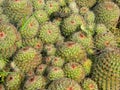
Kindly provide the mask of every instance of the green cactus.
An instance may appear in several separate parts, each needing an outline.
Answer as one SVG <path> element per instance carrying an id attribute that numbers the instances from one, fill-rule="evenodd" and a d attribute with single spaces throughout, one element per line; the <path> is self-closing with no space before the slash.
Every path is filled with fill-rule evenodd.
<path id="1" fill-rule="evenodd" d="M 53 56 L 50 64 L 51 66 L 62 67 L 64 63 L 64 59 L 60 58 L 62 57 Z"/>
<path id="2" fill-rule="evenodd" d="M 59 2 L 57 2 L 53 0 L 49 0 L 46 2 L 45 9 L 45 10 L 48 14 L 50 16 L 54 13 L 58 11 L 59 11 L 60 7 Z"/>
<path id="3" fill-rule="evenodd" d="M 37 35 L 39 27 L 39 23 L 38 22 L 34 16 L 30 16 L 32 17 L 28 18 L 28 20 L 24 21 L 25 20 L 21 21 L 21 25 L 22 24 L 19 30 L 20 33 L 23 39 L 29 39 L 35 37 Z"/>
<path id="4" fill-rule="evenodd" d="M 90 8 L 94 6 L 97 0 L 75 0 L 79 7 L 83 7 L 84 6 Z"/>
<path id="5" fill-rule="evenodd" d="M 38 10 L 33 13 L 36 19 L 39 23 L 40 24 L 44 23 L 49 20 L 49 18 L 47 12 L 46 12 L 43 10 Z"/>
<path id="6" fill-rule="evenodd" d="M 95 21 L 97 23 L 101 23 L 105 24 L 107 28 L 116 27 L 119 17 L 120 13 L 119 7 L 113 2 L 109 1 L 108 2 L 104 2 L 100 3 L 99 4 L 95 6 L 93 10 L 96 16 Z M 112 13 L 114 14 L 111 14 Z"/>
<path id="7" fill-rule="evenodd" d="M 97 86 L 96 82 L 89 78 L 85 78 L 82 84 L 82 88 L 85 90 L 98 90 L 98 86 Z"/>
<path id="8" fill-rule="evenodd" d="M 3 57 L 8 58 L 12 56 L 13 54 L 13 52 L 14 54 L 18 46 L 16 45 L 18 45 L 17 42 L 19 41 L 18 38 L 18 33 L 16 28 L 14 28 L 16 27 L 9 23 L 0 23 L 0 53 Z"/>
<path id="9" fill-rule="evenodd" d="M 28 0 L 5 0 L 4 5 L 3 3 L 3 8 L 4 12 L 9 18 L 11 23 L 15 24 L 21 19 L 27 16 L 30 16 L 32 14 L 33 10 L 32 3 Z"/>
<path id="10" fill-rule="evenodd" d="M 92 60 L 87 58 L 88 59 L 83 60 L 80 62 L 83 67 L 85 71 L 87 77 L 91 72 L 92 66 L 93 63 Z"/>
<path id="11" fill-rule="evenodd" d="M 45 77 L 44 77 L 40 75 L 39 76 L 37 75 L 33 75 L 35 76 L 28 77 L 24 84 L 23 89 L 26 90 L 36 90 L 40 89 L 40 90 L 44 89 L 46 84 L 46 80 Z"/>
<path id="12" fill-rule="evenodd" d="M 67 78 L 62 78 L 58 79 L 54 81 L 49 85 L 48 90 L 82 90 L 81 86 L 75 81 L 71 79 Z"/>
<path id="13" fill-rule="evenodd" d="M 87 34 L 80 31 L 78 32 L 77 32 L 70 36 L 72 37 L 69 39 L 80 44 L 84 47 L 88 54 L 93 54 L 94 53 L 93 48 L 94 48 L 94 44 L 93 41 L 94 43 L 92 36 Z"/>
<path id="14" fill-rule="evenodd" d="M 20 73 L 12 72 L 9 74 L 8 75 L 5 80 L 5 85 L 7 90 L 19 90 L 20 88 L 21 83 L 22 81 L 22 77 Z"/>
<path id="15" fill-rule="evenodd" d="M 81 82 L 85 77 L 85 73 L 84 69 L 81 64 L 75 62 L 72 62 L 65 64 L 64 68 L 63 68 L 66 76 L 69 78 L 70 78 L 78 82 Z"/>
<path id="16" fill-rule="evenodd" d="M 51 22 L 47 22 L 43 24 L 42 24 L 39 31 L 39 37 L 42 41 L 42 42 L 46 44 L 50 44 L 51 42 L 51 44 L 56 42 L 58 39 L 59 33 L 60 35 L 60 30 L 58 26 Z"/>
<path id="17" fill-rule="evenodd" d="M 72 61 L 79 62 L 86 57 L 86 53 L 84 49 L 81 45 L 81 44 L 76 43 L 72 41 L 68 41 L 66 42 L 65 42 L 58 47 L 57 54 L 62 57 L 65 61 L 66 62 L 71 62 Z"/>
<path id="18" fill-rule="evenodd" d="M 22 39 L 22 43 L 24 47 L 29 46 L 34 48 L 40 52 L 41 52 L 43 48 L 43 44 L 41 40 L 42 39 L 40 39 L 36 37 L 35 38 L 27 39 Z"/>
<path id="19" fill-rule="evenodd" d="M 48 73 L 47 78 L 51 81 L 64 77 L 64 71 L 59 67 L 51 66 L 53 67 L 49 67 L 49 69 Z"/>
<path id="20" fill-rule="evenodd" d="M 81 16 L 77 14 L 73 14 L 71 15 L 67 18 L 65 18 L 62 24 L 62 31 L 63 35 L 68 36 L 70 35 L 79 29 L 80 29 L 80 26 L 85 24 L 85 22 L 82 16 Z"/>
<path id="21" fill-rule="evenodd" d="M 93 65 L 92 74 L 92 76 L 91 74 L 93 80 L 98 84 L 98 88 L 101 90 L 109 89 L 114 90 L 119 90 L 120 81 L 119 83 L 120 75 L 120 49 L 118 48 L 112 48 L 108 50 L 106 50 L 103 52 L 98 56 L 97 55 L 97 59 Z"/>
<path id="22" fill-rule="evenodd" d="M 52 44 L 45 44 L 43 48 L 43 53 L 47 56 L 51 56 L 55 55 L 56 51 L 56 47 Z"/>
<path id="23" fill-rule="evenodd" d="M 35 71 L 36 74 L 39 75 L 44 75 L 46 71 L 47 67 L 47 64 L 41 64 L 39 65 L 38 65 Z"/>
<path id="24" fill-rule="evenodd" d="M 45 4 L 45 0 L 31 0 L 34 10 L 39 10 L 44 9 Z"/>
<path id="25" fill-rule="evenodd" d="M 25 74 L 31 71 L 37 67 L 41 62 L 41 54 L 39 54 L 39 52 L 33 48 L 31 47 L 24 47 L 22 48 L 17 52 L 13 58 L 13 62 L 11 63 L 11 67 L 18 72 L 25 73 Z"/>

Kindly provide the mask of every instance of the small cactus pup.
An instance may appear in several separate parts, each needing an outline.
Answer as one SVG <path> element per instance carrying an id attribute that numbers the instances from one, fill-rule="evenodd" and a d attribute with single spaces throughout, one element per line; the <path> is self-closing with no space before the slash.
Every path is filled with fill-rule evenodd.
<path id="1" fill-rule="evenodd" d="M 95 15 L 94 12 L 89 10 L 89 11 L 84 14 L 84 18 L 85 20 L 88 25 L 94 23 L 95 19 Z"/>
<path id="2" fill-rule="evenodd" d="M 56 43 L 55 44 L 56 48 L 57 47 L 63 43 L 64 43 L 65 39 L 65 37 L 60 34 L 58 39 Z"/>
<path id="3" fill-rule="evenodd" d="M 32 3 L 34 11 L 39 10 L 45 9 L 44 8 L 45 4 L 45 0 L 30 0 Z"/>
<path id="4" fill-rule="evenodd" d="M 58 12 L 57 12 L 53 15 L 58 16 L 60 17 L 63 18 L 70 16 L 70 15 L 72 12 L 70 8 L 66 6 L 62 7 L 61 7 Z"/>
<path id="5" fill-rule="evenodd" d="M 83 67 L 85 71 L 86 76 L 87 76 L 91 73 L 92 65 L 93 63 L 91 59 L 87 58 L 86 58 L 80 62 Z"/>
<path id="6" fill-rule="evenodd" d="M 2 57 L 9 58 L 14 54 L 18 47 L 18 45 L 22 44 L 19 42 L 19 37 L 18 32 L 15 26 L 9 23 L 0 23 L 0 55 L 1 53 Z"/>
<path id="7" fill-rule="evenodd" d="M 94 38 L 95 44 L 96 49 L 99 50 L 104 50 L 105 48 L 109 48 L 108 49 L 112 47 L 117 47 L 117 43 L 114 35 L 110 30 L 105 27 L 105 25 L 101 24 L 97 24 L 96 29 L 96 34 Z"/>
<path id="8" fill-rule="evenodd" d="M 53 66 L 51 67 L 47 67 L 49 68 L 48 71 L 49 69 L 47 77 L 50 81 L 58 79 L 64 77 L 64 70 L 63 72 L 62 68 Z"/>
<path id="9" fill-rule="evenodd" d="M 59 2 L 58 2 L 54 0 L 47 0 L 46 2 L 45 9 L 46 13 L 47 12 L 49 16 L 53 15 L 55 12 L 59 11 L 60 7 Z"/>
<path id="10" fill-rule="evenodd" d="M 71 34 L 70 40 L 78 43 L 82 45 L 88 54 L 93 54 L 94 53 L 93 48 L 94 48 L 94 44 L 93 41 L 94 43 L 92 36 L 88 34 L 81 31 L 77 32 L 72 35 Z"/>
<path id="11" fill-rule="evenodd" d="M 85 77 L 85 71 L 81 64 L 75 62 L 72 62 L 65 64 L 63 69 L 65 73 L 65 74 L 67 77 L 72 79 L 80 83 Z"/>
<path id="12" fill-rule="evenodd" d="M 35 49 L 31 47 L 24 47 L 19 50 L 18 51 L 14 56 L 13 59 L 13 63 L 12 61 L 11 66 L 15 71 L 16 69 L 18 73 L 19 72 L 26 74 L 34 69 L 40 64 L 42 60 L 41 61 L 42 57 L 41 59 L 41 54 Z"/>
<path id="13" fill-rule="evenodd" d="M 94 6 L 97 0 L 75 0 L 78 6 L 81 7 L 85 6 L 86 7 L 90 8 Z"/>
<path id="14" fill-rule="evenodd" d="M 83 32 L 84 32 L 92 36 L 96 35 L 95 34 L 95 29 L 96 23 L 85 23 L 87 24 L 81 27 Z"/>
<path id="15" fill-rule="evenodd" d="M 93 10 L 96 16 L 95 20 L 97 24 L 98 23 L 102 23 L 105 24 L 106 27 L 110 29 L 112 27 L 116 27 L 117 23 L 119 19 L 120 13 L 119 7 L 113 2 L 109 1 L 105 2 L 103 2 L 96 5 Z"/>
<path id="16" fill-rule="evenodd" d="M 58 47 L 56 48 L 58 48 L 57 51 L 57 55 L 64 59 L 66 63 L 67 62 L 71 62 L 72 61 L 79 62 L 86 57 L 86 53 L 84 49 L 81 45 L 81 44 L 71 41 L 66 41 L 68 42 L 65 42 Z"/>
<path id="17" fill-rule="evenodd" d="M 37 75 L 33 75 L 35 76 L 28 77 L 25 81 L 23 88 L 23 90 L 40 90 L 44 89 L 46 84 L 46 80 L 45 77 L 44 77 L 40 75 L 39 76 Z"/>
<path id="18" fill-rule="evenodd" d="M 21 20 L 20 24 L 21 22 L 21 26 L 19 30 L 19 31 L 23 39 L 28 39 L 33 38 L 37 35 L 39 27 L 39 23 L 38 22 L 34 16 L 29 17 L 26 21 L 26 18 Z"/>
<path id="19" fill-rule="evenodd" d="M 79 14 L 83 16 L 88 12 L 89 12 L 89 8 L 85 6 L 83 7 L 81 7 L 79 11 Z"/>
<path id="20" fill-rule="evenodd" d="M 46 56 L 54 56 L 56 52 L 56 47 L 52 44 L 45 44 L 43 47 L 43 52 L 45 55 Z"/>
<path id="21" fill-rule="evenodd" d="M 3 13 L 7 15 L 9 18 L 11 23 L 15 24 L 15 26 L 17 22 L 18 24 L 18 21 L 25 17 L 30 16 L 33 12 L 33 7 L 31 2 L 29 1 L 31 0 L 5 0 L 4 4 L 3 5 Z"/>
<path id="22" fill-rule="evenodd" d="M 20 87 L 22 80 L 22 75 L 20 73 L 12 72 L 11 73 L 10 72 L 6 78 L 5 83 L 5 85 L 7 90 L 19 90 L 20 88 Z"/>
<path id="23" fill-rule="evenodd" d="M 64 58 L 63 60 L 62 58 L 57 56 L 53 56 L 50 64 L 51 66 L 62 67 L 63 67 L 64 62 Z"/>
<path id="24" fill-rule="evenodd" d="M 67 78 L 61 78 L 56 80 L 55 80 L 48 86 L 48 90 L 82 90 L 81 86 L 75 81 L 73 79 Z"/>
<path id="25" fill-rule="evenodd" d="M 48 44 L 53 44 L 57 42 L 60 32 L 60 28 L 55 24 L 49 21 L 50 22 L 47 22 L 41 25 L 39 32 L 39 38 L 41 39 L 43 43 Z"/>
<path id="26" fill-rule="evenodd" d="M 65 60 L 59 56 L 57 56 L 51 55 L 53 56 L 48 56 L 43 59 L 43 63 L 44 63 L 50 66 L 60 67 L 64 67 L 63 66 L 65 62 Z"/>
<path id="27" fill-rule="evenodd" d="M 40 38 L 34 37 L 35 38 L 26 39 L 22 39 L 22 45 L 25 47 L 29 46 L 34 48 L 40 52 L 41 52 L 43 48 L 43 44 Z"/>
<path id="28" fill-rule="evenodd" d="M 36 19 L 39 23 L 40 24 L 44 23 L 49 20 L 49 18 L 47 12 L 46 12 L 43 10 L 38 10 L 34 12 L 33 15 L 34 15 Z"/>
<path id="29" fill-rule="evenodd" d="M 61 27 L 62 33 L 64 36 L 68 36 L 75 32 L 76 31 L 82 28 L 79 28 L 86 23 L 85 22 L 85 21 L 81 15 L 77 14 L 71 14 L 70 16 L 64 19 L 62 24 Z"/>
<path id="30" fill-rule="evenodd" d="M 86 23 L 85 25 L 81 27 L 83 29 L 81 30 L 91 34 L 92 35 L 94 35 L 95 31 L 94 29 L 95 27 L 95 16 L 94 12 L 89 9 L 90 8 L 85 7 L 81 7 L 80 10 L 80 15 L 82 15 L 83 16 Z"/>
<path id="31" fill-rule="evenodd" d="M 35 71 L 35 74 L 38 75 L 44 75 L 46 71 L 48 65 L 46 64 L 41 64 L 39 65 L 38 65 Z"/>
<path id="32" fill-rule="evenodd" d="M 98 90 L 98 86 L 97 86 L 96 82 L 89 78 L 85 78 L 82 84 L 82 86 L 83 90 Z"/>
<path id="33" fill-rule="evenodd" d="M 96 31 L 95 29 L 96 34 L 101 34 L 108 31 L 109 29 L 103 24 L 96 24 Z"/>

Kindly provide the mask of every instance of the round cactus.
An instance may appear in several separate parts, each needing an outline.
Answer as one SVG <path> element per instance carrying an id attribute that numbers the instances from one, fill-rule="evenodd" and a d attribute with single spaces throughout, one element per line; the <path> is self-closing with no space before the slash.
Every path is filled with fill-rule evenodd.
<path id="1" fill-rule="evenodd" d="M 32 3 L 28 0 L 5 0 L 5 1 L 3 5 L 3 9 L 5 14 L 10 18 L 10 23 L 11 21 L 14 25 L 15 24 L 21 19 L 27 16 L 30 16 L 32 14 L 33 10 Z"/>
<path id="2" fill-rule="evenodd" d="M 13 52 L 14 54 L 16 50 L 18 46 L 17 47 L 18 38 L 18 34 L 17 30 L 12 24 L 8 23 L 0 23 L 0 53 L 3 57 L 8 58 L 12 56 L 13 54 Z"/>
<path id="3" fill-rule="evenodd" d="M 83 89 L 86 90 L 98 90 L 98 87 L 95 81 L 91 80 L 90 78 L 86 78 L 86 80 L 85 78 L 82 84 Z"/>
<path id="4" fill-rule="evenodd" d="M 26 73 L 31 71 L 37 67 L 37 64 L 38 66 L 41 62 L 41 54 L 38 53 L 40 52 L 37 52 L 34 48 L 30 47 L 24 47 L 20 49 L 13 58 L 13 62 L 11 63 L 11 67 L 16 70 L 17 68 L 18 70 L 18 72 Z"/>
<path id="5" fill-rule="evenodd" d="M 45 8 L 46 13 L 47 12 L 49 16 L 58 11 L 59 11 L 60 7 L 59 2 L 57 2 L 53 0 L 48 0 L 46 3 Z"/>
<path id="6" fill-rule="evenodd" d="M 60 67 L 56 67 L 52 66 L 53 67 L 49 67 L 49 69 L 48 73 L 47 78 L 52 81 L 53 80 L 54 80 L 64 77 L 64 72 Z"/>
<path id="7" fill-rule="evenodd" d="M 83 7 L 84 6 L 90 8 L 93 6 L 95 5 L 93 4 L 95 4 L 97 0 L 75 0 L 79 7 Z"/>
<path id="8" fill-rule="evenodd" d="M 73 14 L 67 18 L 64 19 L 62 26 L 62 33 L 66 36 L 72 35 L 71 34 L 81 28 L 80 27 L 80 26 L 85 24 L 85 22 L 82 16 L 81 16 L 77 14 Z"/>
<path id="9" fill-rule="evenodd" d="M 49 20 L 49 18 L 47 12 L 46 12 L 43 10 L 38 10 L 34 12 L 34 15 L 36 19 L 39 23 L 40 24 L 44 23 Z"/>
<path id="10" fill-rule="evenodd" d="M 71 79 L 67 78 L 62 78 L 58 79 L 54 81 L 49 85 L 48 90 L 82 90 L 81 86 L 75 81 Z"/>
<path id="11" fill-rule="evenodd" d="M 62 57 L 65 61 L 65 62 L 69 62 L 74 61 L 78 62 L 85 58 L 86 57 L 86 53 L 84 49 L 81 45 L 81 44 L 76 43 L 72 41 L 69 41 L 65 42 L 58 47 L 58 52 L 57 50 L 58 55 Z"/>
<path id="12" fill-rule="evenodd" d="M 32 17 L 28 18 L 28 20 L 24 21 L 25 20 L 21 21 L 22 23 L 22 24 L 19 30 L 21 35 L 23 39 L 29 39 L 35 37 L 37 35 L 39 27 L 39 23 L 38 22 L 34 16 L 30 16 Z"/>
<path id="13" fill-rule="evenodd" d="M 45 0 L 31 0 L 34 10 L 40 10 L 44 8 L 45 4 Z"/>
<path id="14" fill-rule="evenodd" d="M 39 36 L 43 43 L 49 44 L 50 43 L 54 43 L 58 40 L 58 36 L 60 32 L 60 30 L 58 26 L 51 22 L 47 22 L 43 24 L 42 24 L 40 29 L 39 32 Z"/>
<path id="15" fill-rule="evenodd" d="M 46 80 L 43 76 L 39 75 L 40 76 L 35 75 L 34 76 L 28 77 L 24 84 L 24 85 L 23 89 L 26 90 L 39 90 L 37 89 L 43 90 L 41 89 L 45 88 L 46 82 Z"/>
<path id="16" fill-rule="evenodd" d="M 113 2 L 109 2 L 111 1 L 107 2 L 104 2 L 100 3 L 94 7 L 94 12 L 96 16 L 96 20 L 95 18 L 96 23 L 102 23 L 106 25 L 108 27 L 106 28 L 116 27 L 119 17 L 120 13 L 119 7 Z M 112 13 L 114 14 L 111 14 Z"/>
<path id="17" fill-rule="evenodd" d="M 78 64 L 80 63 L 71 62 L 66 64 L 65 63 L 64 70 L 65 74 L 67 77 L 77 81 L 77 82 L 81 82 L 84 78 L 85 76 L 85 72 L 82 66 L 83 65 Z"/>
<path id="18" fill-rule="evenodd" d="M 7 78 L 6 76 L 5 85 L 7 90 L 16 90 L 14 89 L 19 90 L 20 88 L 20 86 L 22 81 L 22 77 L 20 73 L 12 72 L 9 74 L 8 74 Z"/>

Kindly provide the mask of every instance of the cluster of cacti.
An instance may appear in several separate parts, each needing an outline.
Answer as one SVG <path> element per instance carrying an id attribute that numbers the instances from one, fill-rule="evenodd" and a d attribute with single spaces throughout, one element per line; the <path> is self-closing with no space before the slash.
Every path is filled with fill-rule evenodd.
<path id="1" fill-rule="evenodd" d="M 0 0 L 0 90 L 120 90 L 120 0 Z"/>

